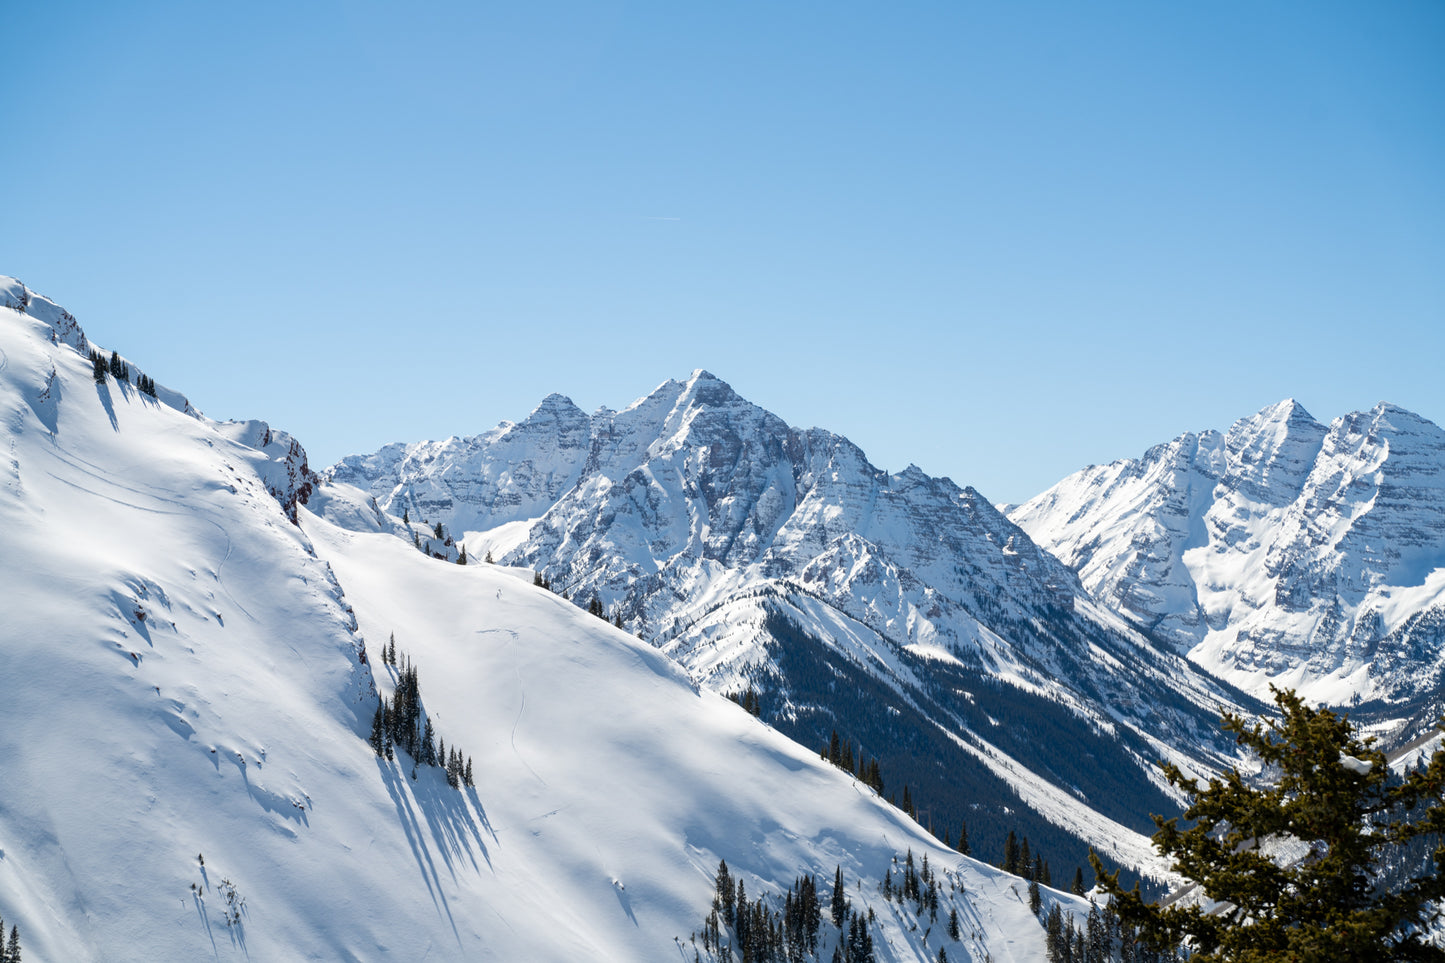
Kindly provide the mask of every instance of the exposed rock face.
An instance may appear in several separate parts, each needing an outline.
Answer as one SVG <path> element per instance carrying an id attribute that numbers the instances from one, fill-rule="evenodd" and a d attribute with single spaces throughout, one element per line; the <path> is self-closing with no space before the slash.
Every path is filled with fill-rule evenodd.
<path id="1" fill-rule="evenodd" d="M 328 470 L 328 477 L 380 494 L 384 492 L 383 506 L 398 516 L 405 510 L 420 517 L 446 519 L 458 530 L 484 530 L 505 522 L 537 517 L 576 482 L 590 454 L 591 420 L 567 398 L 553 394 L 520 424 L 504 424 L 481 436 L 410 445 L 392 444 L 369 456 L 350 456 Z"/>
<path id="2" fill-rule="evenodd" d="M 800 430 L 740 397 L 724 382 L 701 370 L 684 382 L 669 381 L 625 409 L 588 415 L 554 394 L 523 421 L 468 438 L 390 446 L 372 455 L 348 457 L 326 474 L 362 487 L 395 516 L 408 511 L 414 524 L 442 522 L 472 555 L 536 569 L 581 605 L 598 597 L 609 616 L 679 659 L 699 682 L 724 692 L 755 685 L 765 690 L 769 719 L 809 745 L 837 728 L 885 759 L 917 753 L 917 772 L 900 776 L 959 819 L 971 791 L 1005 814 L 1007 791 L 958 774 L 969 768 L 1011 785 L 1025 768 L 1038 773 L 1039 792 L 1063 794 L 1048 817 L 1057 827 L 1085 796 L 1115 819 L 1143 829 L 1149 809 L 1168 806 L 1147 774 L 1160 752 L 1208 767 L 1224 750 L 1215 740 L 1215 707 L 1235 698 L 1095 604 L 1074 574 L 971 488 L 909 468 L 893 474 L 878 469 L 847 439 L 819 429 Z M 1032 699 L 1026 715 L 1062 705 L 1087 735 L 1050 740 L 1025 724 L 1002 735 L 999 719 Z M 1065 741 L 1078 737 L 1099 757 L 1122 754 L 1110 773 L 1076 771 Z M 1102 839 L 1106 835 L 1069 823 L 1076 838 Z M 868 709 L 847 701 L 877 685 Z M 937 736 L 944 743 L 923 754 L 916 746 Z"/>
<path id="3" fill-rule="evenodd" d="M 389 446 L 370 456 L 350 456 L 328 471 L 327 477 L 366 489 L 391 513 L 442 521 L 458 535 L 475 532 L 473 554 L 489 542 L 485 534 L 513 521 L 527 523 L 526 537 L 497 560 L 534 566 L 572 594 L 599 594 L 611 611 L 620 604 L 625 621 L 650 637 L 673 637 L 698 601 L 691 589 L 698 580 L 733 587 L 758 578 L 789 580 L 895 640 L 975 649 L 978 635 L 972 619 L 943 618 L 945 607 L 964 612 L 1008 599 L 1021 604 L 1070 606 L 1081 591 L 1077 579 L 972 489 L 928 476 L 914 466 L 892 475 L 875 468 L 852 442 L 823 430 L 794 430 L 776 416 L 742 399 L 726 383 L 701 370 L 686 382 L 669 381 L 621 412 L 602 409 L 589 418 L 564 397 L 551 395 L 522 422 L 469 438 Z"/>
<path id="4" fill-rule="evenodd" d="M 1199 664 L 1259 694 L 1271 683 L 1297 686 L 1313 697 L 1335 703 L 1374 698 L 1406 702 L 1439 685 L 1445 637 L 1428 627 L 1440 623 L 1445 577 L 1445 431 L 1417 415 L 1388 404 L 1338 418 L 1327 429 L 1291 400 L 1236 422 L 1220 444 L 1203 444 L 1218 434 L 1188 435 L 1134 459 L 1083 470 L 1010 512 L 1011 518 L 1078 572 L 1087 588 L 1139 624 L 1153 628 Z M 1195 447 L 1186 472 L 1182 454 Z"/>

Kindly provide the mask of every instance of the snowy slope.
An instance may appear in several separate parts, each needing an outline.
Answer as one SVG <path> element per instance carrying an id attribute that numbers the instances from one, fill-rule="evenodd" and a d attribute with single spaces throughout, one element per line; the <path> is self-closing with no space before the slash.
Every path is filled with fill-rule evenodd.
<path id="1" fill-rule="evenodd" d="M 758 894 L 805 871 L 828 872 L 838 863 L 884 917 L 886 938 L 898 944 L 897 959 L 914 959 L 904 930 L 873 891 L 892 856 L 927 851 L 933 863 L 954 869 L 965 892 L 985 895 L 968 903 L 996 960 L 1013 939 L 1015 959 L 1034 958 L 1039 928 L 1013 895 L 1022 883 L 948 851 L 877 796 L 753 719 L 728 700 L 694 687 L 680 668 L 664 655 L 497 566 L 454 566 L 425 558 L 394 537 L 342 531 L 310 516 L 305 524 L 358 604 L 362 630 L 375 639 L 393 632 L 421 669 L 424 696 L 442 735 L 453 732 L 476 758 L 485 826 L 471 858 L 457 861 L 505 929 L 491 935 L 497 959 L 522 959 L 538 951 L 537 916 L 552 911 L 564 930 L 551 957 L 622 947 L 620 958 L 653 959 L 674 934 L 687 940 L 706 914 L 713 871 L 721 857 Z M 443 894 L 458 883 L 443 873 L 438 883 Z M 952 959 L 969 947 L 946 944 Z M 445 675 L 428 672 L 431 665 L 447 666 Z"/>
<path id="2" fill-rule="evenodd" d="M 667 657 L 498 567 L 450 565 L 416 552 L 364 494 L 338 485 L 313 494 L 299 445 L 259 423 L 213 424 L 165 388 L 154 401 L 127 384 L 93 382 L 84 333 L 53 304 L 6 280 L 10 307 L 0 307 L 0 580 L 4 590 L 0 637 L 9 681 L 0 730 L 0 915 L 20 927 L 27 960 L 675 959 L 707 910 L 716 862 L 724 857 L 753 894 L 778 892 L 798 874 L 843 868 L 856 904 L 876 907 L 881 960 L 933 959 L 941 943 L 875 894 L 891 855 L 923 852 L 959 889 L 949 893 L 967 922 L 964 942 L 947 944 L 950 959 L 1042 960 L 1043 932 L 1020 899 L 1021 882 L 950 851 L 854 781 L 714 694 L 699 690 Z M 364 740 L 378 696 L 392 681 L 376 654 L 391 632 L 420 670 L 423 701 L 444 738 L 474 758 L 476 791 L 452 791 L 435 770 L 379 760 Z M 224 920 L 223 879 L 246 901 L 237 925 Z M 311 514 L 308 501 L 349 524 L 344 530 Z M 1087 906 L 1059 895 L 1076 914 Z"/>
<path id="3" fill-rule="evenodd" d="M 1284 401 L 1236 423 L 1227 434 L 1185 435 L 1136 459 L 1085 469 L 1010 512 L 1011 518 L 1079 574 L 1093 594 L 1169 640 L 1204 668 L 1258 694 L 1270 684 L 1295 686 L 1313 698 L 1338 704 L 1374 699 L 1411 704 L 1440 686 L 1445 659 L 1445 431 L 1417 415 L 1385 403 L 1322 426 L 1294 401 Z"/>
<path id="4" fill-rule="evenodd" d="M 366 489 L 391 514 L 443 525 L 471 554 L 536 569 L 580 605 L 595 598 L 627 629 L 677 657 L 699 683 L 721 692 L 761 688 L 765 717 L 806 744 L 821 744 L 833 728 L 891 767 L 895 787 L 909 782 L 950 829 L 963 817 L 987 831 L 975 837 L 986 852 L 999 850 L 1012 820 L 1081 864 L 1087 844 L 1117 845 L 1114 831 L 1082 832 L 1100 814 L 1137 832 L 1174 804 L 1153 767 L 1161 755 L 1206 772 L 1226 759 L 1231 747 L 1218 739 L 1216 710 L 1239 696 L 1153 644 L 1117 615 L 1095 604 L 1075 575 L 974 491 L 910 467 L 896 474 L 878 470 L 849 440 L 819 429 L 796 430 L 704 370 L 683 381 L 668 381 L 624 409 L 586 415 L 560 395 L 551 395 L 525 419 L 476 436 L 404 445 L 345 459 L 322 475 Z M 778 620 L 797 624 L 799 633 L 783 646 Z M 874 717 L 880 700 L 897 714 L 891 726 Z M 869 700 L 851 700 L 860 687 L 870 688 Z M 1045 715 L 1061 738 L 1045 737 Z M 1065 838 L 1045 827 L 1068 827 Z"/>

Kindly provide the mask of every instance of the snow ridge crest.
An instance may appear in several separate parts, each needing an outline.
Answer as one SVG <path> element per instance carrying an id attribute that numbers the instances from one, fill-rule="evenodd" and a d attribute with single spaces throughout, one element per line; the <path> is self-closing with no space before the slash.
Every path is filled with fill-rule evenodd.
<path id="1" fill-rule="evenodd" d="M 1159 470 L 1161 447 L 1139 459 L 1079 472 L 1010 512 L 1012 519 L 1079 573 L 1090 592 L 1160 634 L 1204 667 L 1261 696 L 1269 683 L 1293 685 L 1326 702 L 1365 698 L 1409 699 L 1445 680 L 1445 636 L 1438 635 L 1421 650 L 1420 618 L 1432 625 L 1445 615 L 1445 432 L 1427 419 L 1386 401 L 1323 425 L 1291 398 L 1236 421 L 1224 437 L 1215 473 Z"/>

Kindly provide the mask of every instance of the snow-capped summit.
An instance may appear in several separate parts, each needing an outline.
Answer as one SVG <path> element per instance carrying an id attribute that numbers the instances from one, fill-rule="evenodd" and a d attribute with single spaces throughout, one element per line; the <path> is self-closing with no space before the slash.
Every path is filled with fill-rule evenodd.
<path id="1" fill-rule="evenodd" d="M 967 816 L 982 851 L 991 851 L 1021 819 L 1023 832 L 1082 862 L 1084 841 L 1136 840 L 1130 860 L 1147 862 L 1147 847 L 1132 831 L 1149 827 L 1148 814 L 1171 806 L 1149 772 L 1161 752 L 1207 769 L 1226 751 L 1215 732 L 1216 706 L 1236 698 L 1092 602 L 1075 575 L 976 492 L 910 467 L 894 475 L 877 469 L 850 440 L 820 429 L 799 429 L 741 397 L 724 381 L 701 369 L 684 381 L 670 380 L 621 410 L 568 414 L 565 458 L 553 432 L 514 447 L 509 425 L 465 439 L 397 446 L 344 460 L 327 474 L 361 486 L 393 513 L 444 526 L 473 553 L 531 569 L 582 606 L 597 598 L 611 619 L 679 659 L 699 682 L 718 691 L 762 690 L 765 718 L 808 745 L 826 743 L 833 728 L 891 768 L 892 785 L 907 784 L 945 826 Z M 1089 766 L 1045 737 L 1046 725 L 1001 733 L 997 718 L 1074 718 L 1103 765 Z M 534 480 L 523 509 L 498 511 L 496 491 L 518 475 Z M 1029 811 L 1020 815 L 1012 789 L 1030 771 Z M 1108 825 L 1083 812 L 1082 798 L 1104 815 Z M 546 452 L 546 473 L 538 470 L 537 451 Z"/>
<path id="2" fill-rule="evenodd" d="M 1445 434 L 1435 423 L 1386 402 L 1323 426 L 1290 399 L 1237 422 L 1204 459 L 1193 457 L 1189 472 L 1159 470 L 1161 448 L 1152 449 L 1141 458 L 1083 470 L 1010 512 L 1012 519 L 1074 569 L 1096 596 L 1169 639 L 1202 666 L 1258 694 L 1272 684 L 1296 686 L 1313 698 L 1336 703 L 1378 698 L 1405 703 L 1440 686 L 1445 664 L 1445 472 Z"/>
<path id="3" fill-rule="evenodd" d="M 1317 422 L 1301 405 L 1292 399 L 1286 399 L 1236 423 L 1225 437 L 1224 480 L 1227 487 L 1253 502 L 1276 505 L 1292 499 L 1302 486 L 1327 433 L 1326 427 Z"/>

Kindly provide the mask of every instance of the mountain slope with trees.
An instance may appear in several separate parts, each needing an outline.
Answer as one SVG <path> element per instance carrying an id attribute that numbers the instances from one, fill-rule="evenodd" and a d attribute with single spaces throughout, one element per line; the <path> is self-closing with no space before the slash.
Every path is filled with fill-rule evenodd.
<path id="1" fill-rule="evenodd" d="M 756 689 L 761 716 L 806 744 L 822 744 L 834 729 L 881 765 L 888 783 L 934 813 L 936 832 L 970 818 L 978 821 L 977 851 L 999 860 L 1008 827 L 1053 842 L 1062 858 L 1081 861 L 1089 845 L 1121 845 L 1148 861 L 1148 815 L 1176 803 L 1153 767 L 1161 755 L 1206 773 L 1231 760 L 1232 747 L 1213 726 L 1219 707 L 1249 703 L 1095 602 L 1074 575 L 976 492 L 910 467 L 893 475 L 876 468 L 849 440 L 819 429 L 797 429 L 744 399 L 714 375 L 698 370 L 685 382 L 669 381 L 623 410 L 585 414 L 560 395 L 551 395 L 525 419 L 476 436 L 388 447 L 371 455 L 350 457 L 323 473 L 329 481 L 358 485 L 392 513 L 440 522 L 475 553 L 536 570 L 545 584 L 673 655 L 702 684 L 722 693 Z"/>
<path id="2" fill-rule="evenodd" d="M 1025 882 L 948 849 L 870 788 L 694 682 L 665 655 L 531 583 L 531 573 L 483 563 L 463 566 L 417 551 L 404 525 L 354 488 L 313 485 L 300 446 L 259 422 L 210 422 L 131 362 L 99 378 L 81 327 L 52 302 L 7 279 L 0 282 L 0 582 L 7 590 L 0 640 L 11 685 L 0 711 L 0 754 L 6 761 L 0 820 L 0 916 L 21 934 L 26 960 L 285 959 L 674 959 L 702 935 L 721 859 L 773 911 L 804 873 L 828 896 L 840 871 L 852 917 L 866 920 L 877 960 L 995 955 L 1042 961 L 1045 929 L 1019 895 Z M 948 883 L 943 903 L 969 922 L 956 939 L 885 899 L 882 882 L 909 851 Z M 429 728 L 443 760 L 465 751 L 462 780 L 426 763 Z M 392 725 L 379 754 L 370 739 L 382 704 L 421 734 Z M 824 922 L 818 950 L 825 954 L 854 931 Z M 1044 898 L 1082 918 L 1087 903 L 1050 892 Z"/>

